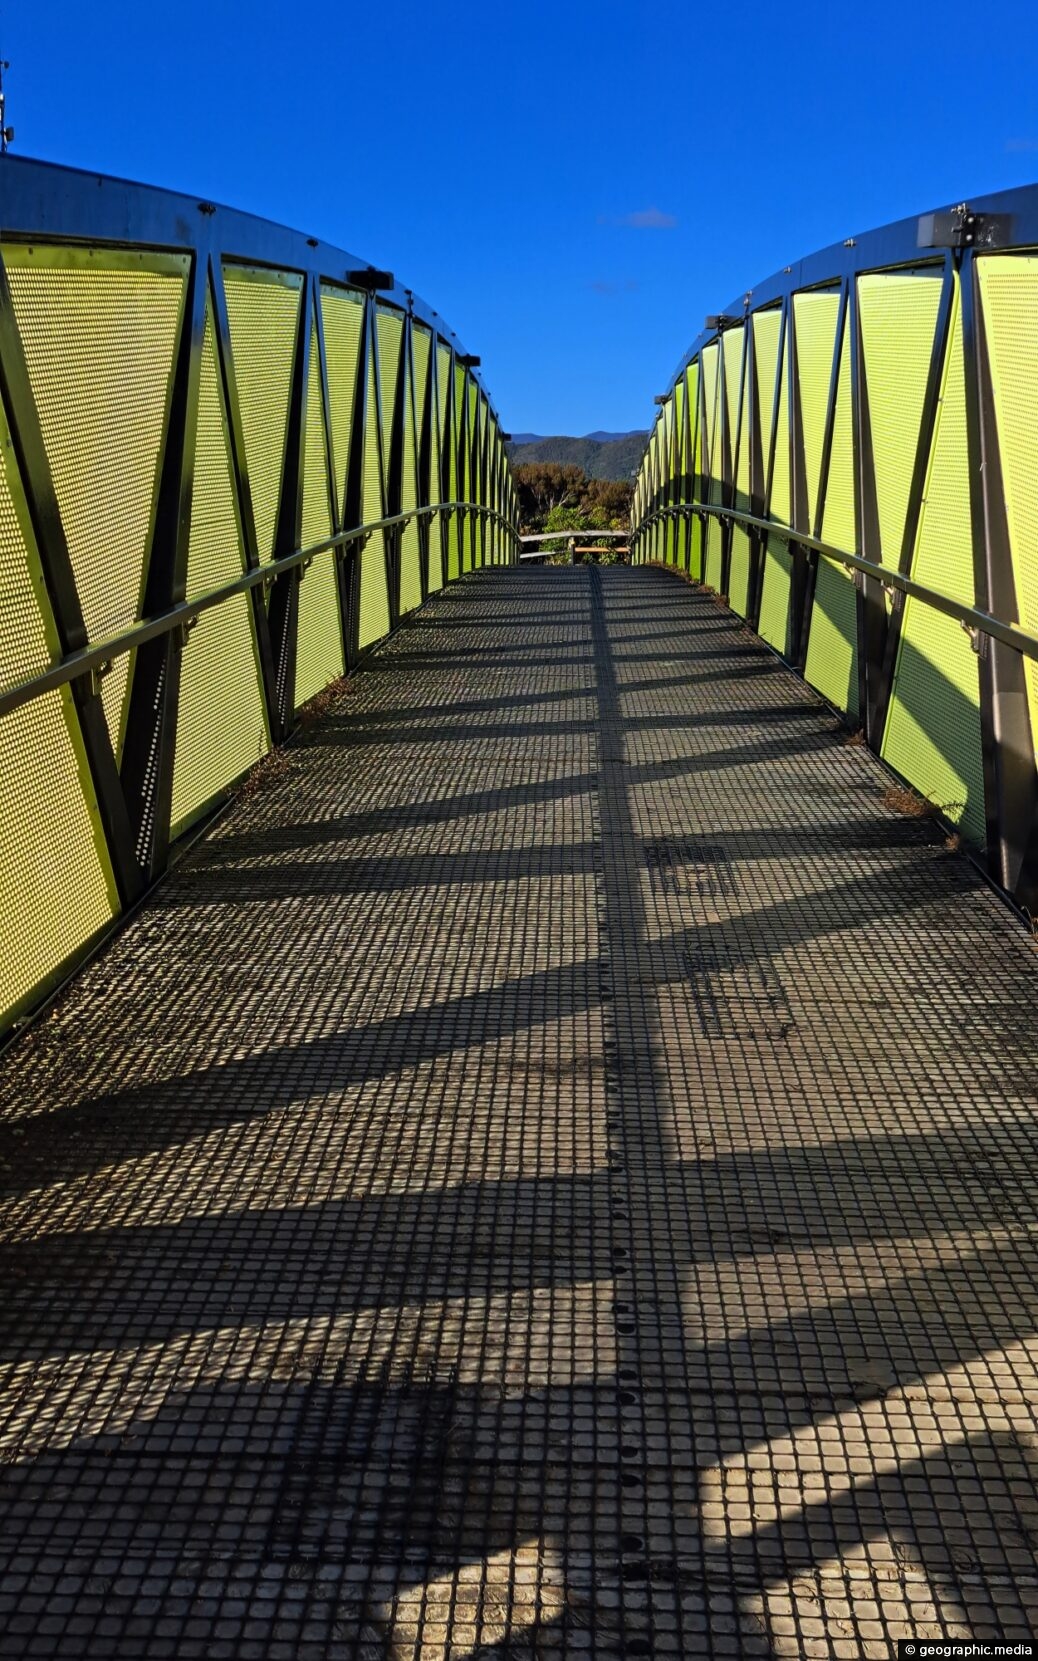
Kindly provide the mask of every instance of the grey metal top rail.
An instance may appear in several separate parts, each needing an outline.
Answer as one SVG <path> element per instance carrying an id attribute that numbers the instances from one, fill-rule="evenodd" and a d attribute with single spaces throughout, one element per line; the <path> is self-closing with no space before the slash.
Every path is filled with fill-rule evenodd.
<path id="1" fill-rule="evenodd" d="M 510 520 L 489 507 L 467 501 L 451 501 L 423 506 L 352 528 L 313 545 L 276 558 L 248 570 L 232 582 L 171 607 L 106 640 L 71 653 L 28 680 L 0 692 L 0 716 L 82 676 L 102 672 L 113 659 L 178 628 L 189 629 L 200 614 L 243 592 L 271 584 L 277 577 L 339 547 L 366 541 L 372 534 L 406 524 L 409 520 L 460 510 L 475 513 L 500 524 L 514 534 Z"/>
<path id="2" fill-rule="evenodd" d="M 1028 658 L 1038 660 L 1038 637 L 1017 625 L 1005 622 L 985 611 L 930 588 L 897 570 L 837 548 L 813 536 L 731 507 L 699 503 L 689 503 L 657 508 L 642 521 L 643 528 L 663 518 L 691 514 L 714 517 L 723 522 L 735 523 L 773 535 L 782 541 L 816 553 L 831 562 L 873 577 L 886 589 L 913 597 L 961 623 L 969 632 L 976 631 L 999 641 Z"/>

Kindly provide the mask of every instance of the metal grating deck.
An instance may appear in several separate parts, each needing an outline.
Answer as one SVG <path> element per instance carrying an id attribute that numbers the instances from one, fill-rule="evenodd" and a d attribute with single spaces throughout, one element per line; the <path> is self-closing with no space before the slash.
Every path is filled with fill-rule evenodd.
<path id="1" fill-rule="evenodd" d="M 1024 930 L 931 825 L 886 810 L 884 772 L 734 618 L 663 571 L 542 568 L 478 573 L 430 603 L 185 860 L 148 907 L 0 1068 L 5 1306 L 0 1339 L 0 1655 L 10 1657 L 327 1661 L 356 1657 L 893 1656 L 896 1637 L 1022 1638 L 1038 1627 L 1037 957 Z"/>

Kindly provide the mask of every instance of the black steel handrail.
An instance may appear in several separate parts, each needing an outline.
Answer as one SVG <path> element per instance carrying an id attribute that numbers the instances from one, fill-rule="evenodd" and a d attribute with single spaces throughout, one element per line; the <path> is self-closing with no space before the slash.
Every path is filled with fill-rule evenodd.
<path id="1" fill-rule="evenodd" d="M 101 670 L 113 660 L 179 627 L 188 628 L 200 614 L 240 594 L 269 583 L 277 577 L 320 556 L 421 517 L 456 511 L 474 512 L 499 523 L 514 536 L 514 525 L 504 516 L 484 505 L 466 501 L 450 501 L 423 506 L 352 528 L 313 545 L 270 560 L 248 570 L 232 582 L 163 611 L 106 640 L 75 651 L 24 682 L 0 692 L 0 717 L 82 676 Z"/>
<path id="2" fill-rule="evenodd" d="M 713 516 L 723 522 L 732 522 L 773 535 L 787 544 L 794 544 L 849 569 L 859 570 L 879 581 L 884 588 L 899 591 L 962 623 L 966 627 L 995 639 L 1026 657 L 1038 660 L 1038 636 L 933 589 L 898 571 L 826 543 L 817 538 L 767 519 L 729 507 L 689 502 L 657 508 L 640 522 L 639 531 L 662 518 L 685 515 Z"/>

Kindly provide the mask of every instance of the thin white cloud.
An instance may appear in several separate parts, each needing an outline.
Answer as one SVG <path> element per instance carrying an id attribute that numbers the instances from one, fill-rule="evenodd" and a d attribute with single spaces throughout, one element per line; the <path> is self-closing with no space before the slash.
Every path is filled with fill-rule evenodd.
<path id="1" fill-rule="evenodd" d="M 599 223 L 616 227 L 640 229 L 670 229 L 676 227 L 678 221 L 675 215 L 663 212 L 656 205 L 620 216 L 599 216 Z"/>

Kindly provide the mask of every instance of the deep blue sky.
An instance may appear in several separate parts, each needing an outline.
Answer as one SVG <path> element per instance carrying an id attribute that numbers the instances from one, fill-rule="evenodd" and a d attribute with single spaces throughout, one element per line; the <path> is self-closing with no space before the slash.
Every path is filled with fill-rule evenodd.
<path id="1" fill-rule="evenodd" d="M 207 0 L 1 0 L 0 31 L 17 152 L 182 189 L 289 223 L 394 271 L 445 316 L 482 364 L 505 427 L 551 433 L 647 426 L 653 401 L 705 316 L 795 257 L 860 230 L 949 201 L 1038 179 L 1038 8 L 1033 0 L 871 0 L 869 6 L 750 0 L 729 13 L 655 0 L 650 4 L 532 0 L 500 10 L 486 0 L 427 7 L 313 0 L 299 6 Z"/>

